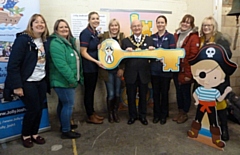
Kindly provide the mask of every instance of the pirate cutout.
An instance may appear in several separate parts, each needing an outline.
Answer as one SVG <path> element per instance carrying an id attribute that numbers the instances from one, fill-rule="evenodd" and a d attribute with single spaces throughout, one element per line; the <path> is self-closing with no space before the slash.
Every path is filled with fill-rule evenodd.
<path id="1" fill-rule="evenodd" d="M 113 55 L 113 50 L 111 46 L 107 46 L 105 50 L 106 56 L 105 61 L 109 64 L 111 64 L 113 61 L 113 57 L 112 53 Z"/>
<path id="2" fill-rule="evenodd" d="M 187 133 L 189 137 L 214 147 L 222 150 L 225 146 L 225 142 L 221 140 L 221 131 L 218 124 L 217 112 L 216 107 L 217 101 L 222 101 L 226 96 L 232 89 L 230 86 L 226 87 L 223 94 L 220 94 L 219 90 L 215 88 L 225 81 L 225 76 L 228 75 L 228 76 L 232 75 L 237 68 L 237 65 L 229 60 L 225 50 L 221 45 L 213 44 L 209 44 L 202 47 L 197 55 L 189 62 L 191 66 L 191 70 L 193 75 L 193 77 L 200 86 L 196 88 L 193 94 L 194 99 L 197 106 L 197 110 L 195 118 L 191 125 L 191 129 Z"/>

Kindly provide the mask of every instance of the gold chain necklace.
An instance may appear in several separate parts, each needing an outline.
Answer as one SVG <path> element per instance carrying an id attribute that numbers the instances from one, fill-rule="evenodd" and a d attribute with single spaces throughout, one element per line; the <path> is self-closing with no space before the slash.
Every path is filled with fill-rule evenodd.
<path id="1" fill-rule="evenodd" d="M 135 41 L 130 37 L 128 37 L 132 44 L 136 46 L 137 48 L 136 47 L 135 51 L 140 50 L 141 50 L 140 46 L 142 45 L 145 40 L 145 35 L 141 35 L 143 36 L 141 42 L 137 43 L 135 43 Z"/>

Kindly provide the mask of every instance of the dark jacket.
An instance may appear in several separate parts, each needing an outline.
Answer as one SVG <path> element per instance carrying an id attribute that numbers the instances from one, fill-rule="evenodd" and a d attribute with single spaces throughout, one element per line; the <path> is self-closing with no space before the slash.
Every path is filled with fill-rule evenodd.
<path id="1" fill-rule="evenodd" d="M 184 58 L 180 60 L 180 70 L 178 74 L 178 82 L 181 84 L 192 83 L 193 81 L 193 79 L 189 62 L 189 60 L 195 56 L 198 53 L 199 49 L 200 41 L 197 29 L 198 28 L 194 28 L 190 34 L 186 37 L 181 47 L 185 49 L 185 56 Z M 174 35 L 176 43 L 178 41 L 179 35 L 179 31 L 177 31 Z M 187 77 L 191 79 L 190 81 L 185 81 L 184 77 Z"/>
<path id="2" fill-rule="evenodd" d="M 38 58 L 38 50 L 36 45 L 34 42 L 33 38 L 28 35 L 29 34 L 22 32 L 24 33 L 18 33 L 13 45 L 11 53 L 9 59 L 7 69 L 7 76 L 5 82 L 5 86 L 3 94 L 3 98 L 7 101 L 11 101 L 12 99 L 11 95 L 13 94 L 13 89 L 19 88 L 23 88 L 23 83 L 31 76 L 35 68 Z M 47 80 L 48 89 L 47 89 L 50 94 L 49 79 L 49 47 L 46 41 L 45 41 L 43 42 L 46 56 L 46 63 L 45 67 L 46 73 L 45 79 Z"/>
<path id="3" fill-rule="evenodd" d="M 143 58 L 129 58 L 125 59 L 121 62 L 125 64 L 124 77 L 126 84 L 133 84 L 136 80 L 138 75 L 140 77 L 141 83 L 145 84 L 149 82 L 150 82 L 150 68 L 149 59 Z M 124 50 L 129 47 L 132 47 L 134 51 L 137 47 L 131 42 L 129 38 L 126 38 L 122 40 L 122 49 Z M 142 49 L 148 49 L 149 46 L 153 46 L 153 41 L 151 37 L 147 36 L 146 37 L 144 41 L 140 47 Z M 136 42 L 133 35 L 131 35 L 130 37 L 136 44 Z M 143 35 L 142 36 L 143 38 Z"/>
<path id="4" fill-rule="evenodd" d="M 173 34 L 169 33 L 166 30 L 164 34 L 162 37 L 159 37 L 158 32 L 154 34 L 151 36 L 153 39 L 154 47 L 157 48 L 172 49 L 176 48 L 175 40 Z M 163 72 L 163 64 L 160 60 L 152 59 L 151 62 L 151 75 L 154 75 L 164 77 L 172 77 L 173 73 L 171 72 Z"/>

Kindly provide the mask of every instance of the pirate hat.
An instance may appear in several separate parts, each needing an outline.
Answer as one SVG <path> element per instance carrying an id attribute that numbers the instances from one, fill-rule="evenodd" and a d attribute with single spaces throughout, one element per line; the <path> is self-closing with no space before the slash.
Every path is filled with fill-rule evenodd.
<path id="1" fill-rule="evenodd" d="M 237 65 L 229 59 L 225 50 L 223 47 L 223 46 L 216 44 L 207 44 L 201 48 L 199 52 L 194 58 L 190 59 L 189 64 L 192 65 L 193 65 L 200 61 L 205 60 L 212 60 L 216 61 L 225 73 L 225 74 L 230 75 L 232 75 L 237 68 Z"/>

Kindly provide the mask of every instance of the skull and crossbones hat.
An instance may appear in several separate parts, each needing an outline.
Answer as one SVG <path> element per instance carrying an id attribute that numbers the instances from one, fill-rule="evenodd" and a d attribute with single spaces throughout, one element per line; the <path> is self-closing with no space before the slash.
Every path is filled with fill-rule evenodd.
<path id="1" fill-rule="evenodd" d="M 229 59 L 225 50 L 223 47 L 223 46 L 216 44 L 209 44 L 204 46 L 203 46 L 198 53 L 194 58 L 190 59 L 189 64 L 192 65 L 193 65 L 200 61 L 205 60 L 212 60 L 216 61 L 225 73 L 225 74 L 230 75 L 232 75 L 237 68 L 237 65 Z"/>

